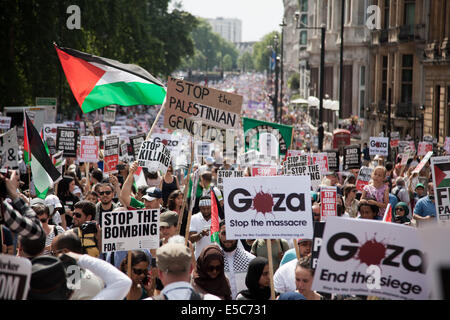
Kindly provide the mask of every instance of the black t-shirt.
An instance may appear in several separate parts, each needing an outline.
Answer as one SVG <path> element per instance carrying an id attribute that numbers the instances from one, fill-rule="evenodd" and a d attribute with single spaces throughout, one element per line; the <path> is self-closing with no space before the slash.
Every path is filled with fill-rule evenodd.
<path id="1" fill-rule="evenodd" d="M 70 193 L 68 195 L 62 196 L 59 197 L 60 201 L 65 210 L 64 212 L 68 211 L 66 210 L 74 211 L 74 207 L 76 203 L 80 201 L 80 199 L 76 196 Z M 65 217 L 67 226 L 71 226 L 72 224 L 73 219 L 71 216 L 67 215 Z"/>

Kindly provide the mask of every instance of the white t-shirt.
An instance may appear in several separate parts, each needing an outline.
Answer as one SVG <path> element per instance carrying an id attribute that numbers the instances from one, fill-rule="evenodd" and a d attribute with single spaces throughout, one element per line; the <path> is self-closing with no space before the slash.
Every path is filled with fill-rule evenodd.
<path id="1" fill-rule="evenodd" d="M 281 293 L 292 292 L 296 290 L 295 277 L 295 272 L 296 266 L 298 259 L 294 259 L 284 264 L 278 268 L 274 275 L 274 287 L 275 291 Z"/>
<path id="2" fill-rule="evenodd" d="M 201 212 L 197 212 L 199 213 L 192 215 L 191 219 L 190 228 L 190 232 L 200 233 L 203 229 L 210 229 L 211 225 L 211 219 L 208 221 L 205 220 Z M 210 244 L 211 244 L 211 241 L 210 236 L 203 236 L 199 241 L 195 242 L 195 251 L 194 251 L 196 261 L 200 254 L 203 248 L 204 248 Z"/>

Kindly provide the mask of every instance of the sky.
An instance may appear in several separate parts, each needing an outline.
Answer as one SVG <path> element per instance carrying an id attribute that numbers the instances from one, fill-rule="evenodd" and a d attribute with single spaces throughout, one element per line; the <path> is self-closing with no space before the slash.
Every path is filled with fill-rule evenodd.
<path id="1" fill-rule="evenodd" d="M 284 8 L 283 0 L 179 0 L 182 4 L 184 10 L 196 16 L 207 18 L 215 18 L 219 17 L 228 18 L 236 18 L 242 20 L 242 42 L 255 41 L 260 41 L 263 36 L 275 30 L 280 31 L 279 25 L 282 21 Z"/>

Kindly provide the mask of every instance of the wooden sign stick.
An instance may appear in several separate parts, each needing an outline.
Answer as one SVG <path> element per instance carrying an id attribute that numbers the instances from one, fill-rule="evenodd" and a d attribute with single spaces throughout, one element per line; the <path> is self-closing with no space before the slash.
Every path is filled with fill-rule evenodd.
<path id="1" fill-rule="evenodd" d="M 269 264 L 269 272 L 270 280 L 271 296 L 271 300 L 275 300 L 275 294 L 273 278 L 273 265 L 272 248 L 271 239 L 266 239 L 267 248 L 267 252 Z"/>

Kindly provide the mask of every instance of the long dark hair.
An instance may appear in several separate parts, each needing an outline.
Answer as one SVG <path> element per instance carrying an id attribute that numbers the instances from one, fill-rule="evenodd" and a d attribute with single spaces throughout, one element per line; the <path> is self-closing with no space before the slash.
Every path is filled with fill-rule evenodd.
<path id="1" fill-rule="evenodd" d="M 178 196 L 183 194 L 181 190 L 176 190 L 172 192 L 171 193 L 168 198 L 167 205 L 168 209 L 172 211 L 174 211 L 176 208 L 176 201 L 175 201 Z"/>
<path id="2" fill-rule="evenodd" d="M 149 259 L 144 251 L 140 250 L 132 250 L 131 253 L 131 266 L 133 267 L 141 262 L 146 262 L 150 264 Z M 120 269 L 122 272 L 127 274 L 128 270 L 127 271 L 128 265 L 128 257 L 127 257 L 122 260 L 122 261 L 120 265 Z"/>
<path id="3" fill-rule="evenodd" d="M 62 180 L 58 183 L 58 190 L 57 194 L 58 198 L 64 197 L 68 195 L 69 195 L 69 186 L 72 181 L 74 181 L 74 179 L 72 176 L 64 175 Z"/>

